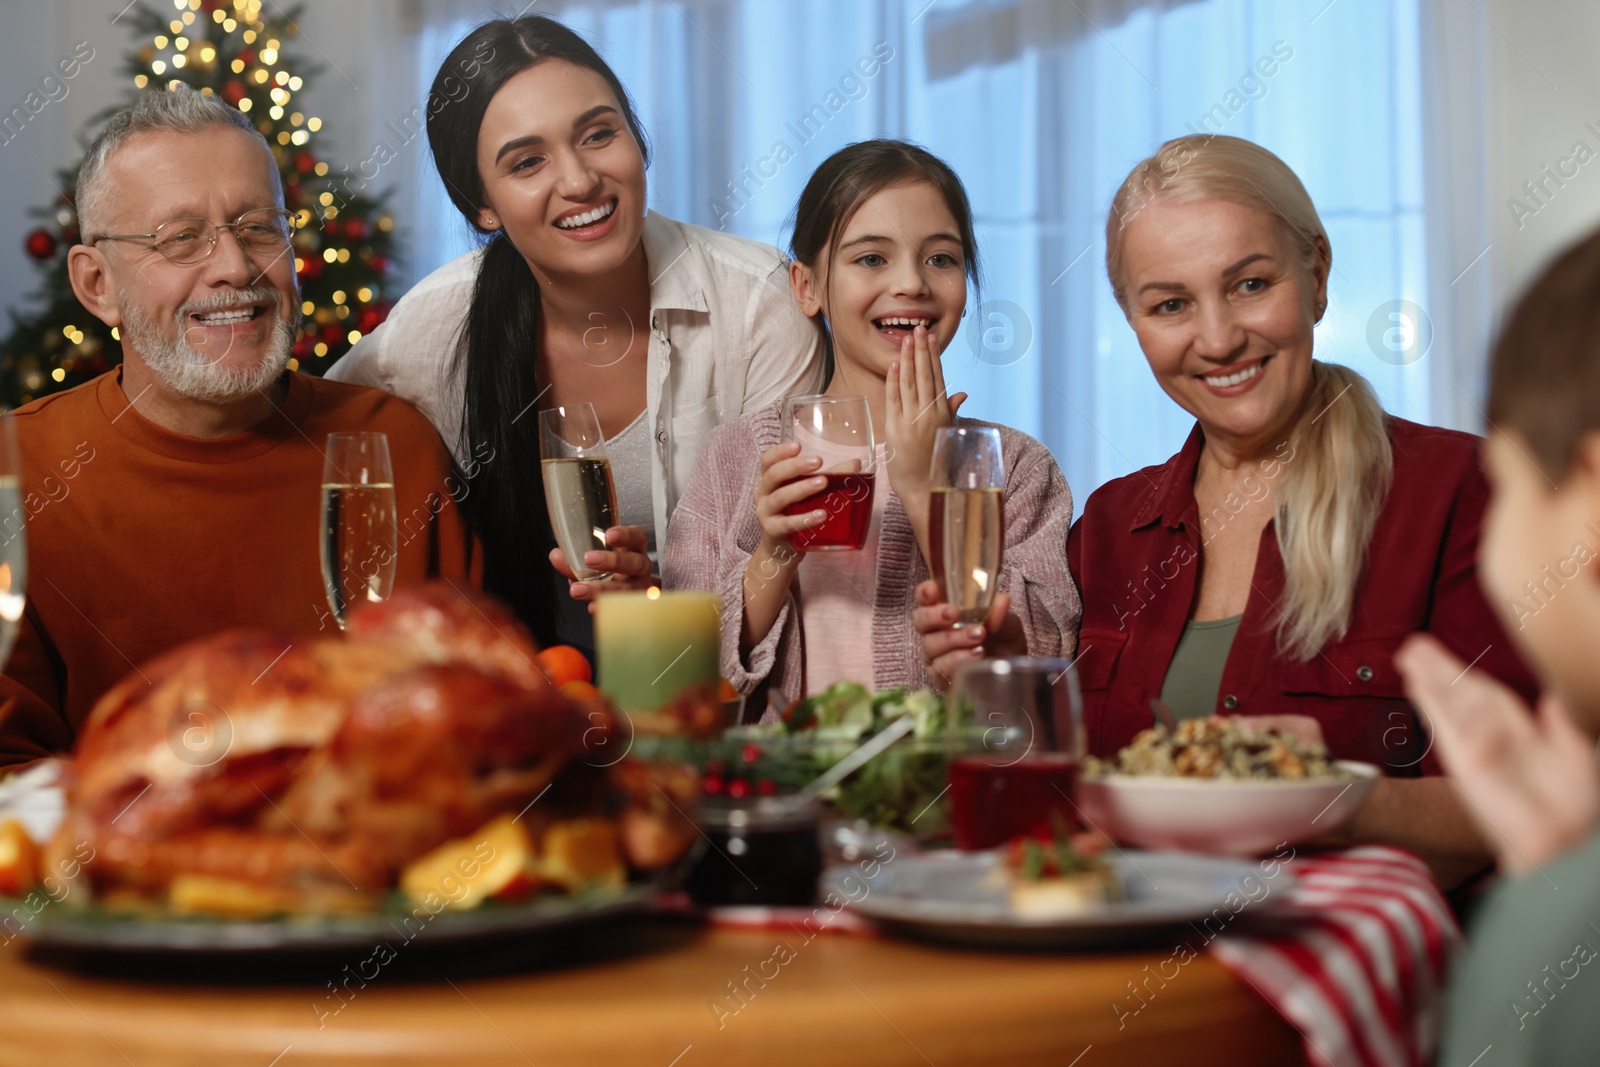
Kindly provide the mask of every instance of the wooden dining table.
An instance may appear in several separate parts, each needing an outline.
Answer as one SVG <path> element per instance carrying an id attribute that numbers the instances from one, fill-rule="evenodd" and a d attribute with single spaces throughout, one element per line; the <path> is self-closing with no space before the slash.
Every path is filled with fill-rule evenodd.
<path id="1" fill-rule="evenodd" d="M 482 973 L 464 960 L 353 980 L 338 958 L 261 970 L 243 960 L 237 973 L 219 976 L 180 957 L 157 964 L 135 959 L 100 968 L 29 953 L 20 939 L 0 947 L 0 1067 L 127 1064 L 136 1067 L 354 1067 L 358 1065 L 640 1065 L 646 1067 L 863 1063 L 874 1067 L 1049 1064 L 1053 1067 L 1103 1067 L 1120 1064 L 1303 1064 L 1300 1037 L 1263 1001 L 1203 953 L 1158 987 L 1144 977 L 1173 954 L 1170 946 L 1101 953 L 1007 953 L 948 948 L 858 933 L 806 934 L 797 927 L 731 928 L 656 918 L 617 932 L 626 947 L 597 952 L 575 950 L 505 973 Z"/>

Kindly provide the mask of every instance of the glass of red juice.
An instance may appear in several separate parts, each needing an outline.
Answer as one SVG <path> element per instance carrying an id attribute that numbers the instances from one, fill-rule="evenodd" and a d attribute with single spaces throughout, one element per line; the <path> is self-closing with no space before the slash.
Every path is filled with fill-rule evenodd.
<path id="1" fill-rule="evenodd" d="M 789 541 L 801 551 L 836 550 L 859 550 L 864 546 L 872 517 L 877 456 L 867 398 L 860 395 L 802 395 L 785 400 L 782 424 L 782 441 L 801 445 L 800 457 L 819 456 L 823 463 L 815 475 L 826 479 L 826 486 L 818 493 L 786 508 L 785 515 L 798 516 L 819 510 L 827 512 L 824 522 L 792 534 Z"/>
<path id="2" fill-rule="evenodd" d="M 1058 820 L 1070 828 L 1081 823 L 1073 792 L 1086 745 L 1076 675 L 1065 659 L 1010 658 L 974 661 L 958 669 L 948 698 L 947 715 L 958 730 L 972 739 L 970 750 L 952 758 L 950 770 L 951 815 L 957 848 L 978 851 L 998 847 L 1019 836 L 1052 836 Z"/>

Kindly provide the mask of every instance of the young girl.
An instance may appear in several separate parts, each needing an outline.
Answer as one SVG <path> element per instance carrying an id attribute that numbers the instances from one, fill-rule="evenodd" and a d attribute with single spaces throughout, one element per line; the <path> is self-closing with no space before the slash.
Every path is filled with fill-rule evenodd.
<path id="1" fill-rule="evenodd" d="M 879 453 L 871 522 L 863 550 L 803 554 L 791 538 L 828 518 L 821 507 L 792 517 L 784 511 L 823 489 L 819 458 L 801 457 L 798 443 L 781 444 L 781 401 L 713 430 L 670 527 L 661 561 L 668 587 L 714 589 L 723 595 L 722 664 L 725 675 L 746 696 L 764 684 L 787 701 L 845 679 L 877 687 L 945 685 L 924 660 L 912 622 L 917 584 L 928 579 L 930 467 L 937 431 L 955 425 L 984 425 L 954 416 L 964 397 L 947 398 L 939 359 L 964 315 L 968 281 L 979 277 L 970 206 L 964 188 L 949 166 L 917 146 L 880 139 L 848 146 L 825 161 L 808 182 L 796 209 L 790 282 L 801 311 L 823 319 L 831 338 L 834 365 L 828 396 L 866 396 Z M 1004 565 L 990 621 L 989 654 L 1071 655 L 1081 609 L 1064 552 L 1073 505 L 1065 479 L 1045 447 L 1022 432 L 999 426 L 1006 476 Z"/>

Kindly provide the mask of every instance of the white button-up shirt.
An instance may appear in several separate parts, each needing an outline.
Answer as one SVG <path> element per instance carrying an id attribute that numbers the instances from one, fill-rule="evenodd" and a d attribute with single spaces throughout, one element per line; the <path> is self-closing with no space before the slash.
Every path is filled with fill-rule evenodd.
<path id="1" fill-rule="evenodd" d="M 707 432 L 721 423 L 789 395 L 819 392 L 823 387 L 825 343 L 819 323 L 800 313 L 790 290 L 787 259 L 772 246 L 669 219 L 651 210 L 643 226 L 643 242 L 651 278 L 647 370 L 647 419 L 655 437 L 651 478 L 657 543 L 664 543 L 667 520 L 686 487 Z M 455 354 L 471 300 L 481 250 L 457 258 L 424 278 L 397 303 L 384 323 L 362 339 L 328 371 L 326 378 L 377 387 L 406 399 L 424 413 L 461 465 L 469 459 L 462 441 L 463 391 Z"/>

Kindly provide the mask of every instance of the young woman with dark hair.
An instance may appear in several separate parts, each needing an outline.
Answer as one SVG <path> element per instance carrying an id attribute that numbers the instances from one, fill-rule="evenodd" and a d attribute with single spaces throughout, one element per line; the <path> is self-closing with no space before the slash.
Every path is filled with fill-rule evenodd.
<path id="1" fill-rule="evenodd" d="M 795 308 L 787 290 L 787 263 L 774 248 L 667 219 L 646 209 L 647 141 L 626 91 L 608 65 L 580 36 L 552 18 L 531 16 L 485 23 L 466 37 L 443 63 L 432 87 L 427 128 L 433 159 L 453 203 L 484 240 L 484 247 L 427 276 L 398 303 L 387 320 L 333 367 L 327 377 L 379 386 L 410 400 L 431 418 L 467 476 L 462 510 L 484 550 L 484 588 L 510 602 L 542 642 L 590 643 L 585 601 L 608 589 L 641 587 L 652 582 L 651 554 L 686 484 L 705 435 L 722 420 L 821 385 L 824 346 L 820 331 Z M 615 576 L 607 582 L 578 582 L 554 542 L 539 467 L 538 410 L 587 401 L 593 404 L 608 445 L 623 524 L 606 532 L 611 551 L 588 553 L 584 563 Z"/>
<path id="2" fill-rule="evenodd" d="M 940 361 L 965 313 L 968 283 L 979 279 L 971 209 L 963 185 L 947 164 L 913 144 L 881 139 L 847 146 L 824 162 L 811 177 L 796 207 L 790 279 L 800 309 L 827 322 L 834 367 L 827 394 L 866 396 L 879 454 L 866 545 L 861 551 L 800 553 L 791 539 L 829 518 L 822 508 L 787 516 L 785 509 L 817 496 L 824 481 L 817 456 L 799 456 L 799 444 L 781 442 L 781 404 L 771 404 L 712 432 L 662 551 L 662 574 L 668 587 L 713 588 L 723 595 L 722 670 L 736 688 L 748 695 L 764 685 L 789 700 L 845 679 L 880 687 L 944 685 L 943 665 L 923 656 L 913 621 L 918 583 L 928 581 L 930 473 L 935 436 L 946 427 L 986 425 L 955 416 L 963 397 L 947 398 Z M 1081 608 L 1065 555 L 1073 504 L 1065 479 L 1045 446 L 1018 430 L 998 428 L 1005 471 L 1004 560 L 992 613 L 981 629 L 989 654 L 1070 655 Z M 965 645 L 948 666 L 984 652 Z"/>

